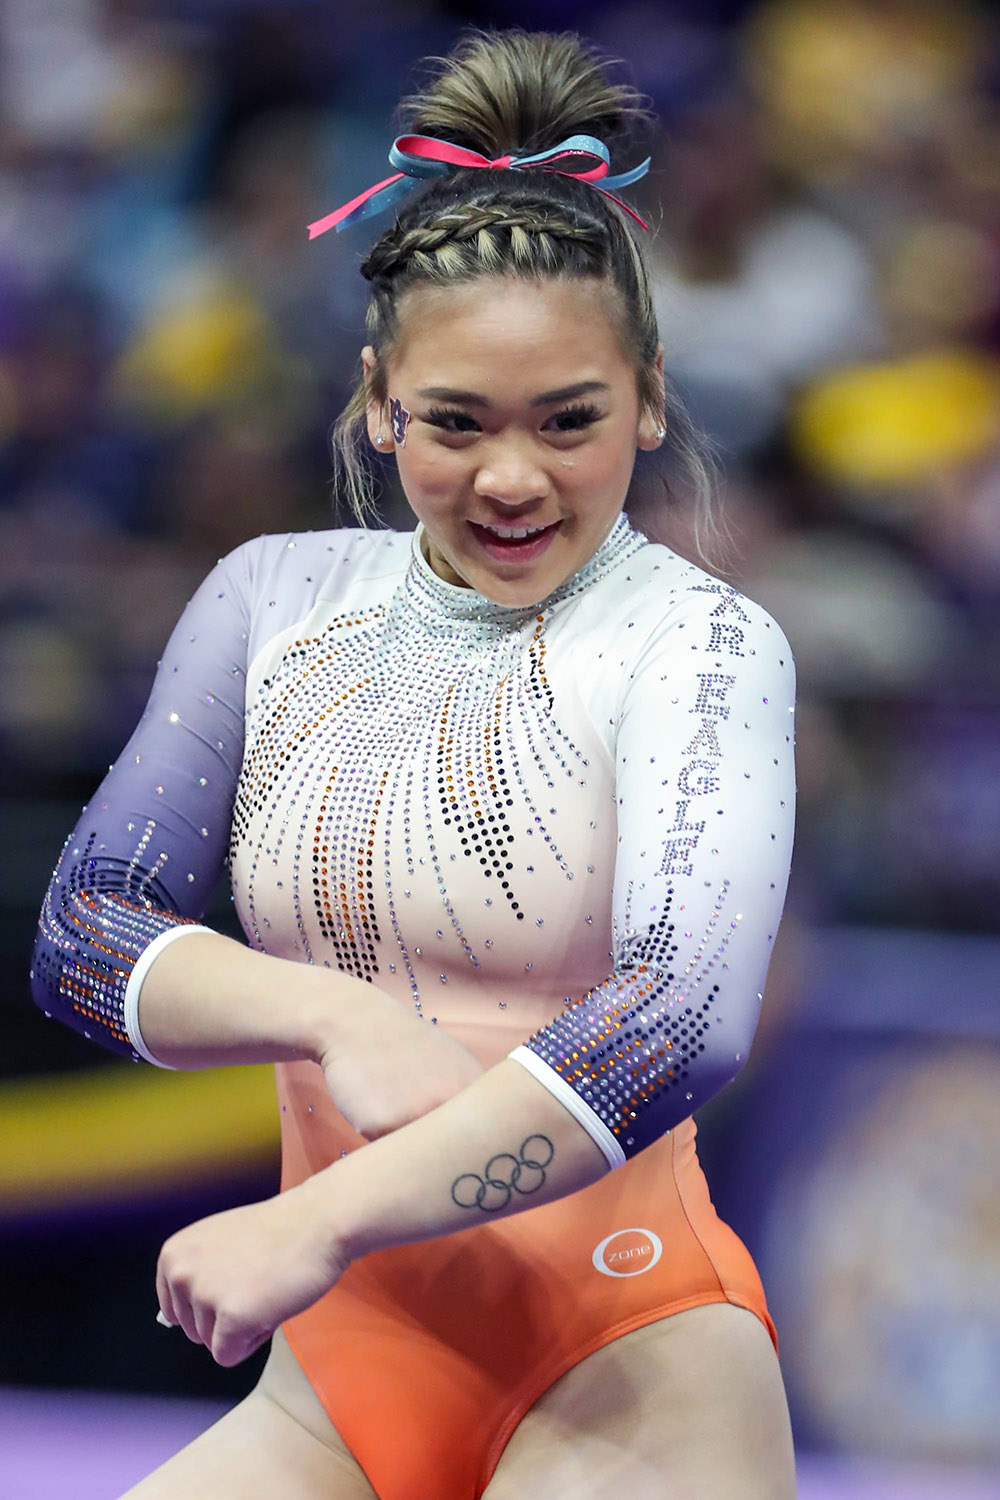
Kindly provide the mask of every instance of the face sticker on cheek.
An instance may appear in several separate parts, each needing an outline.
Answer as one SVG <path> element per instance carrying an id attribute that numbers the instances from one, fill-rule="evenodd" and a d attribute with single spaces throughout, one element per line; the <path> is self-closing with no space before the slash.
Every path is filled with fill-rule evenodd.
<path id="1" fill-rule="evenodd" d="M 390 425 L 395 443 L 400 447 L 405 446 L 406 434 L 411 415 L 396 398 L 389 398 Z"/>

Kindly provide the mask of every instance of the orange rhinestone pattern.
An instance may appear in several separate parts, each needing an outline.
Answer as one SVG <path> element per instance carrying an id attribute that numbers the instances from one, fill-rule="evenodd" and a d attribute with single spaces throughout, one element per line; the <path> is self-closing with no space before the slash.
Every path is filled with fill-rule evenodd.
<path id="1" fill-rule="evenodd" d="M 513 1053 L 570 1105 L 612 1157 L 632 1155 L 706 1101 L 738 1071 L 749 1050 L 787 882 L 794 811 L 792 719 L 795 674 L 787 642 L 765 611 L 667 549 L 649 544 L 621 518 L 595 557 L 541 605 L 513 610 L 437 578 L 413 536 L 352 532 L 261 538 L 229 555 L 208 578 L 171 637 L 144 719 L 68 842 L 45 902 L 32 975 L 39 1004 L 120 1051 L 130 1048 L 121 1000 L 138 954 L 159 933 L 202 916 L 224 862 L 247 941 L 260 950 L 341 971 L 389 990 L 431 1022 L 515 1025 Z"/>

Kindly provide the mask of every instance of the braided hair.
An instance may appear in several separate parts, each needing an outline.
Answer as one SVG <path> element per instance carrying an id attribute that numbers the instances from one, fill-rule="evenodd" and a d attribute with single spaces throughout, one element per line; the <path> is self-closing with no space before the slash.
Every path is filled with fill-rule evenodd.
<path id="1" fill-rule="evenodd" d="M 491 171 L 464 168 L 429 182 L 371 247 L 360 269 L 372 288 L 365 321 L 376 359 L 366 381 L 360 376 L 348 404 L 334 426 L 333 441 L 343 491 L 359 521 L 374 512 L 365 425 L 367 404 L 387 401 L 387 359 L 397 341 L 400 306 L 406 293 L 420 284 L 447 286 L 486 276 L 597 278 L 608 284 L 608 313 L 617 321 L 622 347 L 634 362 L 641 408 L 667 427 L 670 443 L 696 500 L 695 536 L 701 552 L 701 530 L 716 536 L 709 468 L 683 404 L 668 386 L 665 393 L 656 366 L 659 339 L 649 275 L 625 214 L 608 196 L 581 180 L 536 168 Z M 402 102 L 409 132 L 441 138 L 492 157 L 537 153 L 576 133 L 603 138 L 613 153 L 648 116 L 641 97 L 628 85 L 609 82 L 598 60 L 576 36 L 510 30 L 499 33 L 468 32 L 447 58 L 431 60 L 438 66 L 427 87 Z"/>

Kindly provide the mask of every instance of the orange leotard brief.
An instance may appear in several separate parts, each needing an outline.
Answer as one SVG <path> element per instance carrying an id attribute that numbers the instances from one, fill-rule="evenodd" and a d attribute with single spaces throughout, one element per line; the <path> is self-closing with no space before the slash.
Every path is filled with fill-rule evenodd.
<path id="1" fill-rule="evenodd" d="M 588 1354 L 632 1329 L 699 1304 L 728 1302 L 754 1311 L 777 1342 L 756 1267 L 742 1242 L 714 1211 L 695 1148 L 695 1123 L 688 1119 L 654 1145 L 578 1194 L 509 1218 L 428 1242 L 376 1252 L 353 1264 L 332 1291 L 284 1327 L 291 1346 L 331 1419 L 382 1500 L 471 1500 L 482 1495 L 512 1430 L 544 1390 Z M 340 1155 L 343 1141 L 360 1142 L 331 1105 L 319 1067 L 300 1063 L 279 1065 L 284 1187 L 292 1186 Z"/>

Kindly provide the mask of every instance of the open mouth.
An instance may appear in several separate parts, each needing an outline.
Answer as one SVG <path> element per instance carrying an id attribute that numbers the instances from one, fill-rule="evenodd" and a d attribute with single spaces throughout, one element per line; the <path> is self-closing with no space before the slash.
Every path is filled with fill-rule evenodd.
<path id="1" fill-rule="evenodd" d="M 562 523 L 558 521 L 546 526 L 487 526 L 470 520 L 469 524 L 477 540 L 490 555 L 499 558 L 510 558 L 519 557 L 527 560 L 541 554 Z"/>

